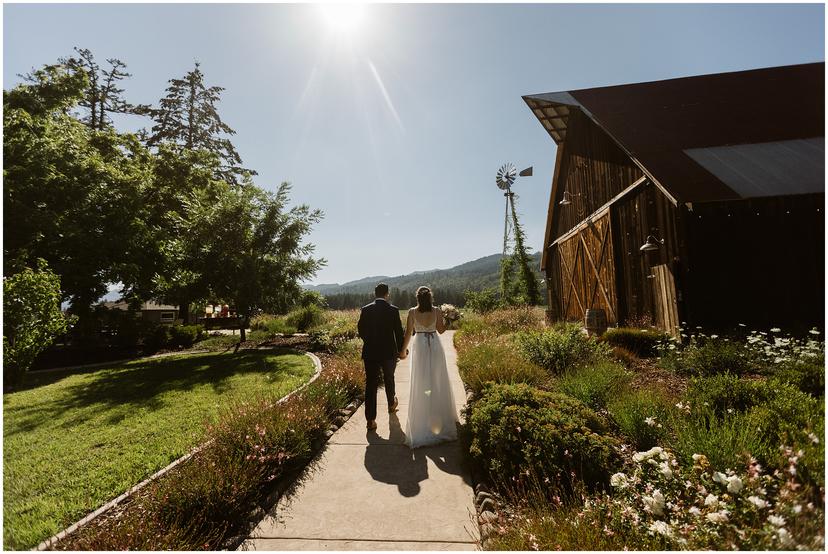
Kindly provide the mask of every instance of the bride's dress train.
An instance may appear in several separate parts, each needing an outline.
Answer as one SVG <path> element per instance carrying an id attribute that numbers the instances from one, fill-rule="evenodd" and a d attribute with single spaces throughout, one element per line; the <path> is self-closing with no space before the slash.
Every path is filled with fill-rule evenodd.
<path id="1" fill-rule="evenodd" d="M 412 342 L 410 361 L 410 392 L 408 414 L 405 432 L 405 444 L 412 448 L 457 439 L 457 417 L 454 399 L 448 375 L 445 353 L 434 324 L 430 326 L 423 326 L 415 319 L 415 332 Z M 415 317 L 412 312 L 408 317 Z"/>

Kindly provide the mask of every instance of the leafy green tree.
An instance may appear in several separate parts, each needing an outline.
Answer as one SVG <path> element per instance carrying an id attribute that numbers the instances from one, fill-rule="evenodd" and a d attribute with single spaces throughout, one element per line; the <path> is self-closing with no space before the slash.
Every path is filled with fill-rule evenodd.
<path id="1" fill-rule="evenodd" d="M 465 307 L 469 308 L 476 312 L 481 314 L 490 312 L 498 308 L 500 304 L 497 291 L 490 288 L 479 291 L 467 290 L 465 293 Z"/>
<path id="2" fill-rule="evenodd" d="M 134 135 L 119 135 L 112 130 L 94 131 L 69 115 L 82 97 L 88 85 L 87 74 L 59 64 L 46 66 L 32 73 L 28 82 L 3 93 L 4 113 L 4 260 L 18 260 L 33 266 L 37 258 L 43 258 L 61 278 L 64 299 L 71 299 L 73 313 L 85 313 L 91 304 L 106 292 L 106 284 L 117 280 L 118 265 L 124 262 L 126 247 L 135 227 L 140 197 L 139 191 L 148 177 L 148 152 Z"/>
<path id="3" fill-rule="evenodd" d="M 159 107 L 151 109 L 149 113 L 155 121 L 147 145 L 155 146 L 165 142 L 177 145 L 188 150 L 203 150 L 217 155 L 222 163 L 216 176 L 233 184 L 239 184 L 239 178 L 248 175 L 256 175 L 254 171 L 241 167 L 241 158 L 228 137 L 234 135 L 235 131 L 221 120 L 216 107 L 225 88 L 216 86 L 207 87 L 204 82 L 204 75 L 200 69 L 200 65 L 197 61 L 193 70 L 188 72 L 183 78 L 169 80 L 170 85 L 166 90 L 166 96 L 160 100 Z"/>
<path id="4" fill-rule="evenodd" d="M 3 354 L 4 378 L 6 386 L 22 383 L 25 373 L 31 366 L 37 355 L 50 346 L 56 337 L 66 332 L 69 321 L 60 310 L 61 298 L 60 278 L 50 270 L 45 260 L 39 259 L 37 263 L 37 269 L 28 268 L 3 279 Z"/>
<path id="5" fill-rule="evenodd" d="M 303 296 L 300 281 L 312 277 L 326 261 L 312 257 L 314 246 L 302 242 L 313 226 L 323 214 L 304 205 L 288 208 L 290 185 L 283 182 L 275 193 L 270 193 L 252 185 L 222 189 L 215 200 L 196 195 L 188 204 L 187 215 L 181 219 L 187 223 L 182 236 L 192 244 L 197 245 L 205 263 L 199 267 L 215 297 L 230 300 L 243 320 L 242 329 L 246 327 L 251 315 L 260 310 L 272 313 L 281 313 Z M 204 221 L 213 221 L 214 225 L 205 225 Z M 241 341 L 246 339 L 242 330 Z"/>

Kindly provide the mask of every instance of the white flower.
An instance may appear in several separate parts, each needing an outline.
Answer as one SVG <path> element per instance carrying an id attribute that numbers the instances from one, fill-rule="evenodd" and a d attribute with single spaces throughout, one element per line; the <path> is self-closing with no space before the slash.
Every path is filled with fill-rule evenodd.
<path id="1" fill-rule="evenodd" d="M 708 494 L 704 502 L 705 506 L 713 507 L 717 506 L 719 501 L 717 496 L 712 494 Z"/>
<path id="2" fill-rule="evenodd" d="M 779 539 L 783 546 L 790 546 L 794 542 L 788 531 L 783 528 L 781 528 L 776 531 Z"/>
<path id="3" fill-rule="evenodd" d="M 669 479 L 673 477 L 673 473 L 667 461 L 664 461 L 660 464 L 659 469 L 660 473 L 665 477 Z"/>
<path id="4" fill-rule="evenodd" d="M 814 335 L 818 335 L 821 333 L 816 329 L 814 328 L 809 331 L 809 333 Z"/>
<path id="5" fill-rule="evenodd" d="M 729 493 L 735 494 L 741 491 L 743 487 L 743 482 L 738 476 L 734 475 L 727 478 L 728 483 L 727 488 Z"/>
<path id="6" fill-rule="evenodd" d="M 695 516 L 699 516 L 702 512 L 701 511 L 698 507 L 694 506 L 689 509 L 689 513 Z"/>
<path id="7" fill-rule="evenodd" d="M 774 333 L 782 331 L 780 330 L 782 329 L 775 327 L 770 329 L 770 332 L 774 332 Z"/>
<path id="8" fill-rule="evenodd" d="M 713 523 L 723 523 L 728 521 L 728 516 L 729 512 L 726 510 L 720 510 L 722 511 L 709 513 L 705 516 L 707 520 Z"/>
<path id="9" fill-rule="evenodd" d="M 645 419 L 645 423 L 649 426 L 655 426 L 656 424 L 655 417 L 648 417 Z"/>
<path id="10" fill-rule="evenodd" d="M 777 527 L 781 527 L 785 525 L 786 521 L 785 521 L 784 517 L 776 515 L 770 515 L 768 518 L 768 522 Z"/>
<path id="11" fill-rule="evenodd" d="M 748 497 L 748 499 L 749 503 L 750 502 L 757 507 L 757 508 L 762 509 L 766 508 L 768 504 L 765 500 L 757 496 L 752 496 Z"/>
<path id="12" fill-rule="evenodd" d="M 644 496 L 643 500 L 648 511 L 657 516 L 660 516 L 664 514 L 665 499 L 662 493 L 657 488 L 651 496 Z"/>
<path id="13" fill-rule="evenodd" d="M 812 442 L 814 444 L 818 444 L 819 442 L 819 438 L 813 433 L 809 433 L 808 437 Z"/>
<path id="14" fill-rule="evenodd" d="M 663 448 L 656 446 L 645 452 L 637 452 L 633 457 L 634 462 L 640 462 L 651 458 L 655 456 L 663 454 Z"/>
<path id="15" fill-rule="evenodd" d="M 628 478 L 622 471 L 611 476 L 610 482 L 611 486 L 620 489 L 626 488 L 629 484 Z"/>
<path id="16" fill-rule="evenodd" d="M 672 537 L 673 533 L 671 527 L 666 522 L 660 521 L 655 521 L 649 525 L 649 530 L 651 531 L 667 537 Z"/>
<path id="17" fill-rule="evenodd" d="M 729 482 L 726 475 L 720 472 L 715 472 L 713 478 L 714 482 L 716 482 L 720 484 L 725 485 Z"/>
<path id="18" fill-rule="evenodd" d="M 713 334 L 709 337 L 712 339 L 717 339 L 719 336 L 717 334 Z"/>

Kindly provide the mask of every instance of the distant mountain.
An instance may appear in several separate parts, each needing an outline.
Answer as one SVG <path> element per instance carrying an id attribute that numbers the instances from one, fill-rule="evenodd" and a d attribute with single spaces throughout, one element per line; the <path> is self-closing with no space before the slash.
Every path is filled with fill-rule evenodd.
<path id="1" fill-rule="evenodd" d="M 309 285 L 303 288 L 317 291 L 324 296 L 341 295 L 371 295 L 376 284 L 381 281 L 387 283 L 390 288 L 412 293 L 420 286 L 425 285 L 431 287 L 436 294 L 451 292 L 451 297 L 467 290 L 479 290 L 499 287 L 501 254 L 494 254 L 447 269 L 438 269 L 414 272 L 396 277 L 378 276 L 368 277 L 342 284 L 331 284 Z M 541 253 L 537 252 L 532 257 L 532 265 L 541 279 L 539 268 Z"/>

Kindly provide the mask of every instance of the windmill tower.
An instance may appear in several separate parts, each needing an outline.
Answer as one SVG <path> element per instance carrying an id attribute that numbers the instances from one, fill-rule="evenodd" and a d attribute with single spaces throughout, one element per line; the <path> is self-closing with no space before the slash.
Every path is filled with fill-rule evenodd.
<path id="1" fill-rule="evenodd" d="M 504 260 L 515 252 L 515 248 L 523 249 L 522 239 L 518 230 L 518 222 L 514 199 L 515 195 L 511 189 L 517 177 L 533 176 L 533 167 L 531 166 L 518 173 L 513 163 L 506 163 L 498 169 L 496 176 L 496 183 L 499 189 L 504 190 L 505 204 L 504 230 L 502 256 Z M 501 275 L 501 298 L 506 298 L 506 284 L 508 280 L 505 275 L 507 265 L 503 265 Z"/>

